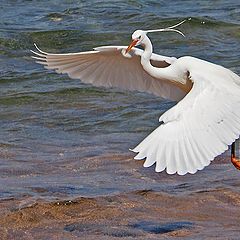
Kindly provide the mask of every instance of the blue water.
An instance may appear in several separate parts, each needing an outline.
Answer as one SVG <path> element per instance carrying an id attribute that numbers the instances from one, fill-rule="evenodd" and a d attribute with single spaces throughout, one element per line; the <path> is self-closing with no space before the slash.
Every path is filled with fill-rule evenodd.
<path id="1" fill-rule="evenodd" d="M 163 55 L 179 57 L 185 55 L 190 55 L 220 64 L 240 74 L 240 53 L 239 49 L 240 39 L 240 2 L 231 0 L 205 1 L 179 1 L 159 1 L 155 0 L 141 1 L 59 1 L 0 1 L 0 171 L 0 198 L 17 197 L 25 195 L 32 197 L 54 198 L 110 194 L 145 188 L 171 192 L 194 191 L 205 186 L 217 187 L 225 185 L 233 188 L 238 174 L 230 164 L 214 164 L 193 176 L 177 177 L 154 173 L 154 169 L 143 169 L 142 163 L 132 160 L 133 155 L 127 150 L 136 144 L 158 126 L 158 116 L 176 103 L 152 96 L 148 94 L 93 87 L 45 69 L 31 59 L 29 49 L 33 49 L 33 42 L 37 43 L 42 49 L 52 52 L 74 52 L 88 50 L 101 45 L 127 45 L 134 29 L 153 29 L 172 25 L 184 19 L 192 19 L 180 27 L 186 38 L 170 33 L 151 35 L 154 51 Z"/>

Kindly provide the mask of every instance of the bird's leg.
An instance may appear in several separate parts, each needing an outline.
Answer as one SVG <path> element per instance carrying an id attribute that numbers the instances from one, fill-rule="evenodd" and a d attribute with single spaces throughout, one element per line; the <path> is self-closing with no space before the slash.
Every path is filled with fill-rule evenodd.
<path id="1" fill-rule="evenodd" d="M 233 144 L 232 142 L 231 149 L 231 161 L 232 163 L 235 167 L 236 168 L 239 170 L 240 170 L 240 159 L 237 159 L 236 156 L 236 152 L 235 154 L 236 150 L 236 142 L 234 142 Z"/>

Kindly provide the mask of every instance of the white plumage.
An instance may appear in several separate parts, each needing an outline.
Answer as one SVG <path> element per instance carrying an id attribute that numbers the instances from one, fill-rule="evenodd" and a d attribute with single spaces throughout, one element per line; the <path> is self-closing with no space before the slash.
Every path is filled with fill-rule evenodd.
<path id="1" fill-rule="evenodd" d="M 172 174 L 177 173 L 181 175 L 188 173 L 193 173 L 204 168 L 217 156 L 225 151 L 240 135 L 240 77 L 226 68 L 192 57 L 182 57 L 178 59 L 171 57 L 162 56 L 152 53 L 152 45 L 146 33 L 153 31 L 173 31 L 177 25 L 166 29 L 144 31 L 140 30 L 135 31 L 132 36 L 133 42 L 128 46 L 108 46 L 95 48 L 94 51 L 64 54 L 52 54 L 44 52 L 37 47 L 38 52 L 33 52 L 38 63 L 42 64 L 48 69 L 54 69 L 58 73 L 66 73 L 72 78 L 80 79 L 86 83 L 90 83 L 96 86 L 113 87 L 130 90 L 145 91 L 169 99 L 181 101 L 161 116 L 159 120 L 162 124 L 132 150 L 137 153 L 135 159 L 146 159 L 143 166 L 148 167 L 156 163 L 155 171 L 160 172 L 166 169 L 167 173 Z M 142 44 L 144 51 L 133 46 Z"/>
<path id="2" fill-rule="evenodd" d="M 36 62 L 42 64 L 48 69 L 54 69 L 58 73 L 66 73 L 71 78 L 76 79 L 80 79 L 85 83 L 89 83 L 95 86 L 112 87 L 116 87 L 127 90 L 133 90 L 142 91 L 154 94 L 161 97 L 173 100 L 180 100 L 186 95 L 186 91 L 176 88 L 170 83 L 167 81 L 161 81 L 148 74 L 142 67 L 140 62 L 140 58 L 143 52 L 143 50 L 134 47 L 129 54 L 124 54 L 127 48 L 126 46 L 111 46 L 97 47 L 93 51 L 65 54 L 52 54 L 44 52 L 35 45 L 35 46 L 40 53 L 32 52 L 37 55 L 37 57 L 32 57 L 39 61 Z M 174 62 L 176 58 L 162 56 L 152 53 L 151 60 L 154 65 L 160 67 L 164 67 L 168 66 Z"/>

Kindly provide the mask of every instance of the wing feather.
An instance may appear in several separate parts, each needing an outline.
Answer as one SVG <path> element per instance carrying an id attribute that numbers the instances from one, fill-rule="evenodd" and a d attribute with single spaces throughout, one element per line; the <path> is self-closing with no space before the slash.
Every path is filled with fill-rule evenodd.
<path id="1" fill-rule="evenodd" d="M 161 147 L 158 147 L 157 154 L 157 160 L 155 170 L 156 172 L 160 172 L 166 169 L 167 167 L 167 165 L 165 155 L 166 147 L 167 147 L 165 142 L 162 142 Z M 153 164 L 155 163 L 154 159 L 152 159 L 150 160 L 154 163 Z"/>
<path id="2" fill-rule="evenodd" d="M 74 53 L 58 54 L 54 54 L 43 51 L 35 44 L 36 50 L 31 52 L 35 55 L 33 57 L 37 63 L 44 65 L 45 69 L 54 70 L 58 73 L 66 73 L 70 78 L 79 79 L 86 83 L 90 83 L 96 86 L 111 87 L 117 87 L 121 89 L 143 91 L 154 94 L 161 97 L 178 101 L 186 95 L 186 92 L 166 80 L 154 78 L 144 71 L 140 62 L 140 58 L 143 52 L 141 49 L 133 48 L 130 57 L 126 57 L 122 55 L 122 51 L 128 47 L 124 46 L 107 46 L 95 48 L 94 51 Z M 167 57 L 155 54 L 152 54 L 151 60 L 154 65 L 160 67 L 167 67 L 177 59 L 175 58 Z"/>
<path id="3" fill-rule="evenodd" d="M 179 163 L 178 158 L 180 157 L 179 154 L 179 143 L 178 139 L 175 139 L 174 142 L 174 149 L 173 153 L 174 153 L 173 157 L 169 160 L 171 161 L 167 161 L 167 160 L 166 158 L 167 168 L 166 170 L 168 174 L 175 174 L 177 170 L 178 167 L 180 173 L 181 171 L 181 166 L 178 166 L 178 161 Z M 168 141 L 168 145 L 172 144 L 170 143 L 172 142 Z M 166 150 L 168 150 L 167 148 Z"/>
<path id="4" fill-rule="evenodd" d="M 183 175 L 187 173 L 187 168 L 191 174 L 192 170 L 193 172 L 192 167 L 192 162 L 187 161 L 188 157 L 189 157 L 185 147 L 186 147 L 186 138 L 184 137 L 179 141 L 180 149 L 180 159 L 182 158 L 183 160 L 183 165 L 182 163 L 183 170 L 181 171 L 180 172 L 181 175 Z M 182 161 L 178 161 L 180 162 Z M 176 171 L 177 173 L 177 170 Z"/>
<path id="5" fill-rule="evenodd" d="M 210 164 L 214 158 L 228 149 L 228 145 L 232 144 L 240 136 L 240 89 L 236 83 L 240 78 L 232 80 L 232 75 L 227 73 L 232 73 L 222 67 L 219 75 L 214 74 L 206 76 L 202 73 L 190 72 L 194 83 L 192 89 L 185 98 L 176 105 L 161 116 L 159 120 L 164 122 L 138 145 L 133 151 L 138 153 L 139 158 L 147 158 L 147 166 L 156 162 L 156 172 L 162 171 L 166 168 L 167 173 L 172 174 L 176 172 L 182 176 L 188 172 L 192 174 Z M 150 154 L 152 148 L 147 146 L 152 144 L 153 138 L 159 155 L 153 159 L 154 154 Z M 214 85 L 214 80 L 219 83 Z M 171 152 L 166 155 L 162 153 Z M 208 78 L 212 78 L 210 82 Z"/>

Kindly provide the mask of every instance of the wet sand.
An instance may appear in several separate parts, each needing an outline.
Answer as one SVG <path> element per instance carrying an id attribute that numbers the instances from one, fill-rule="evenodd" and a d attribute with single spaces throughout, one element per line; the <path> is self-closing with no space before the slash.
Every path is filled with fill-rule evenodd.
<path id="1" fill-rule="evenodd" d="M 175 182 L 184 178 L 185 183 L 181 183 L 171 191 L 162 191 L 149 188 L 123 192 L 101 196 L 89 197 L 78 197 L 70 199 L 52 200 L 52 201 L 41 198 L 33 200 L 31 195 L 24 195 L 18 198 L 8 198 L 0 200 L 0 239 L 96 239 L 190 239 L 239 239 L 240 211 L 240 198 L 239 185 L 233 175 L 229 176 L 231 172 L 236 173 L 234 168 L 229 164 L 229 160 L 225 157 L 220 157 L 212 163 L 209 171 L 203 170 L 209 174 L 215 169 L 223 173 L 226 168 L 226 174 L 232 183 L 227 185 L 223 175 L 223 182 L 216 185 L 210 184 L 201 188 L 192 188 L 189 190 L 188 182 L 195 181 L 199 178 L 199 182 L 203 181 L 201 171 L 197 178 L 193 175 L 188 175 L 183 177 L 164 175 L 163 180 Z M 141 163 L 139 161 L 139 171 L 142 171 L 143 177 L 145 169 L 141 167 Z M 150 176 L 153 169 L 149 169 L 145 174 Z M 158 185 L 162 185 L 162 180 L 159 179 Z M 38 188 L 39 193 L 45 189 Z M 132 165 L 137 164 L 133 160 Z"/>

